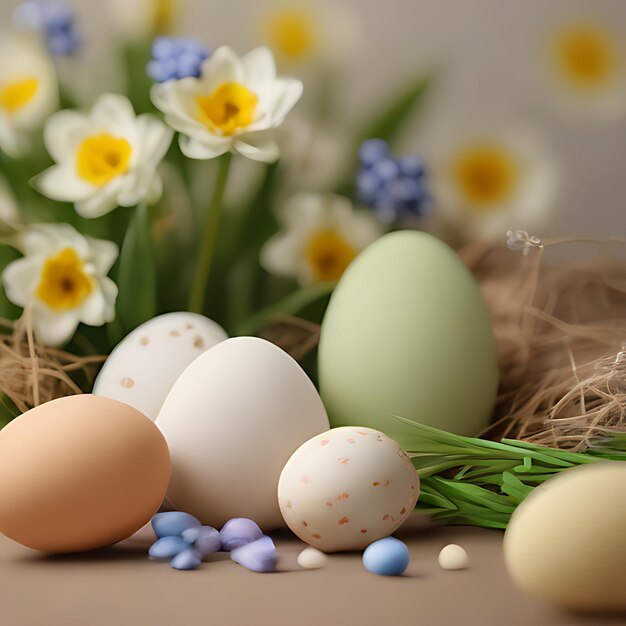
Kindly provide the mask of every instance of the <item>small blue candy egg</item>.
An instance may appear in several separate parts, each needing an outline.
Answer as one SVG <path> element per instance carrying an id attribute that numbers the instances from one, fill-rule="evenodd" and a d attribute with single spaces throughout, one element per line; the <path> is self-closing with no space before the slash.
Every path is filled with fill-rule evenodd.
<path id="1" fill-rule="evenodd" d="M 264 535 L 258 525 L 252 520 L 245 518 L 233 518 L 224 525 L 220 532 L 220 536 L 223 550 L 230 551 L 259 539 Z"/>
<path id="2" fill-rule="evenodd" d="M 194 548 L 198 550 L 203 555 L 214 553 L 221 550 L 221 541 L 220 534 L 215 528 L 208 526 L 201 526 L 185 530 L 182 534 L 183 539 L 192 544 Z"/>
<path id="3" fill-rule="evenodd" d="M 202 561 L 202 556 L 197 550 L 190 548 L 176 555 L 170 563 L 171 567 L 178 570 L 192 570 L 198 568 Z"/>
<path id="4" fill-rule="evenodd" d="M 406 569 L 409 563 L 409 552 L 407 546 L 401 541 L 392 537 L 387 537 L 369 545 L 364 552 L 363 557 L 363 563 L 365 568 L 370 572 L 376 574 L 390 576 L 396 576 L 402 574 Z"/>
<path id="5" fill-rule="evenodd" d="M 274 544 L 271 538 L 267 536 L 263 536 L 259 539 L 235 549 L 231 552 L 231 559 L 235 562 L 243 566 L 252 571 L 262 573 L 275 571 L 277 562 L 277 552 Z"/>
<path id="6" fill-rule="evenodd" d="M 190 528 L 201 526 L 201 522 L 193 516 L 187 513 L 177 511 L 159 513 L 153 516 L 151 522 L 152 527 L 157 537 L 181 536 L 184 531 Z"/>
<path id="7" fill-rule="evenodd" d="M 173 536 L 159 538 L 151 547 L 149 551 L 149 557 L 157 559 L 169 559 L 186 550 L 191 547 L 189 542 L 180 537 Z"/>

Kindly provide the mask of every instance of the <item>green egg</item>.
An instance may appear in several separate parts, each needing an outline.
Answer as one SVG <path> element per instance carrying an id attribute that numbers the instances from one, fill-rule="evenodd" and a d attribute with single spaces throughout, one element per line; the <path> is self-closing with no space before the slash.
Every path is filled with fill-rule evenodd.
<path id="1" fill-rule="evenodd" d="M 414 231 L 400 231 L 386 235 L 371 245 L 352 262 L 334 291 L 322 324 L 318 361 L 321 394 L 333 426 L 359 425 L 381 430 L 406 447 L 405 427 L 392 416 L 397 415 L 458 434 L 475 435 L 488 425 L 494 405 L 498 383 L 497 351 L 490 316 L 474 278 L 453 250 L 432 235 Z"/>

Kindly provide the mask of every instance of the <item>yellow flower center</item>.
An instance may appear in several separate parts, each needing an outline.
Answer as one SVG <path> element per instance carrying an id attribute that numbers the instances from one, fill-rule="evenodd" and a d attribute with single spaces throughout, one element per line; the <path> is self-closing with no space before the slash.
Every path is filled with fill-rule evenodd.
<path id="1" fill-rule="evenodd" d="M 303 58 L 310 54 L 314 45 L 315 34 L 314 21 L 310 13 L 304 10 L 287 9 L 270 14 L 266 22 L 266 33 L 271 47 L 278 53 L 290 60 L 295 60 Z"/>
<path id="2" fill-rule="evenodd" d="M 519 168 L 513 156 L 500 146 L 485 144 L 469 145 L 459 153 L 453 164 L 453 176 L 461 193 L 467 201 L 477 211 L 488 211 L 493 209 L 495 205 L 507 199 L 515 189 L 519 176 Z"/>
<path id="3" fill-rule="evenodd" d="M 47 259 L 43 268 L 40 281 L 36 293 L 37 297 L 55 311 L 63 311 L 75 308 L 87 298 L 93 290 L 93 279 L 84 271 L 82 262 L 73 248 L 67 247 L 54 256 Z"/>
<path id="4" fill-rule="evenodd" d="M 236 130 L 248 126 L 254 121 L 258 103 L 258 96 L 242 84 L 234 82 L 220 84 L 209 96 L 196 96 L 196 102 L 199 108 L 199 120 L 212 130 L 218 130 L 224 135 L 233 135 Z"/>
<path id="5" fill-rule="evenodd" d="M 615 71 L 617 56 L 614 43 L 610 34 L 599 28 L 586 25 L 580 25 L 563 30 L 557 37 L 554 44 L 554 52 L 557 68 L 569 84 L 576 88 L 587 89 L 601 87 L 611 80 Z"/>
<path id="6" fill-rule="evenodd" d="M 88 136 L 79 145 L 76 156 L 76 170 L 79 177 L 96 186 L 103 186 L 116 177 L 128 172 L 132 148 L 126 139 L 106 133 Z"/>
<path id="7" fill-rule="evenodd" d="M 10 82 L 0 87 L 0 107 L 10 113 L 14 113 L 28 104 L 33 98 L 38 90 L 39 82 L 37 78 L 27 78 L 21 80 Z"/>
<path id="8" fill-rule="evenodd" d="M 356 250 L 340 235 L 332 229 L 327 229 L 315 233 L 308 242 L 305 251 L 306 258 L 311 269 L 313 278 L 315 282 L 338 280 L 356 255 Z"/>

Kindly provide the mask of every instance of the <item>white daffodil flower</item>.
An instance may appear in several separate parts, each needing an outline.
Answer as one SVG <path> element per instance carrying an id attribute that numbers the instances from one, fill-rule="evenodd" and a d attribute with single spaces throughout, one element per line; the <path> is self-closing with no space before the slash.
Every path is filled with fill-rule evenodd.
<path id="1" fill-rule="evenodd" d="M 129 100 L 125 96 L 106 94 L 99 98 L 90 112 L 86 114 L 71 110 L 60 111 L 49 119 L 45 127 L 44 138 L 47 150 L 57 163 L 36 177 L 33 184 L 41 193 L 55 200 L 74 202 L 77 213 L 86 218 L 97 218 L 120 206 L 133 206 L 142 201 L 156 202 L 162 194 L 162 184 L 157 169 L 171 142 L 173 132 L 155 116 L 148 114 L 136 116 Z"/>
<path id="2" fill-rule="evenodd" d="M 12 157 L 19 157 L 27 151 L 30 144 L 29 138 L 32 131 L 41 126 L 45 120 L 58 106 L 58 88 L 55 70 L 48 56 L 37 39 L 29 35 L 23 35 L 0 33 L 0 117 L 0 150 Z"/>
<path id="3" fill-rule="evenodd" d="M 468 135 L 450 142 L 437 155 L 431 168 L 431 184 L 436 212 L 456 237 L 466 242 L 481 241 L 501 241 L 507 231 L 520 229 L 532 232 L 542 231 L 554 216 L 559 185 L 557 168 L 541 138 L 528 129 L 512 131 Z"/>
<path id="4" fill-rule="evenodd" d="M 331 194 L 300 193 L 292 197 L 285 206 L 280 218 L 282 230 L 265 244 L 261 252 L 261 263 L 270 273 L 296 278 L 302 286 L 317 282 L 338 280 L 350 263 L 360 251 L 382 235 L 385 229 L 371 212 L 355 210 L 348 198 Z"/>
<path id="5" fill-rule="evenodd" d="M 359 14 L 355 9 L 337 0 L 266 0 L 261 5 L 264 10 L 260 20 L 262 41 L 271 48 L 281 65 L 292 67 L 302 67 L 321 63 L 336 66 L 344 63 L 354 56 L 363 40 L 363 29 Z"/>
<path id="6" fill-rule="evenodd" d="M 235 151 L 251 159 L 264 162 L 273 162 L 279 157 L 279 150 L 272 136 L 272 130 L 281 125 L 285 117 L 302 95 L 302 84 L 299 80 L 277 77 L 274 59 L 269 49 L 264 47 L 257 48 L 240 59 L 229 47 L 220 47 L 203 64 L 200 78 L 190 77 L 155 85 L 152 89 L 152 101 L 164 114 L 167 123 L 182 134 L 180 141 L 181 149 L 188 157 L 196 159 L 210 159 L 231 151 Z"/>
<path id="7" fill-rule="evenodd" d="M 585 114 L 608 118 L 612 118 L 624 113 L 626 109 L 626 50 L 620 37 L 607 26 L 589 21 L 580 20 L 562 25 L 551 33 L 548 39 L 546 73 L 547 81 L 556 100 L 560 102 L 562 110 L 577 114 Z"/>
<path id="8" fill-rule="evenodd" d="M 119 254 L 117 246 L 112 242 L 84 237 L 68 224 L 35 224 L 15 235 L 14 245 L 24 256 L 8 265 L 3 272 L 2 279 L 8 299 L 17 305 L 29 309 L 34 332 L 38 341 L 49 346 L 61 345 L 73 336 L 80 322 L 93 326 L 99 326 L 113 319 L 117 287 L 107 274 Z"/>

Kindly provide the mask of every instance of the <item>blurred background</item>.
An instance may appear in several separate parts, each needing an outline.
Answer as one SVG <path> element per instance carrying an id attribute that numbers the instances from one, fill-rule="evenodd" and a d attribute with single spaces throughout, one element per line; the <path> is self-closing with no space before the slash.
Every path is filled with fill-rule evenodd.
<path id="1" fill-rule="evenodd" d="M 332 51 L 343 41 L 345 49 L 332 60 L 337 86 L 334 95 L 342 130 L 359 124 L 379 105 L 417 76 L 433 73 L 434 79 L 421 112 L 407 127 L 397 143 L 397 152 L 433 159 L 463 138 L 486 129 L 537 137 L 543 154 L 553 165 L 559 190 L 549 202 L 550 217 L 541 225 L 541 234 L 609 236 L 624 233 L 626 224 L 623 183 L 626 167 L 626 84 L 624 79 L 626 20 L 626 3 L 622 0 L 530 0 L 506 3 L 496 0 L 457 2 L 434 0 L 347 0 L 320 5 L 339 4 L 346 8 L 340 19 L 330 16 L 331 25 L 326 27 Z M 116 89 L 120 74 L 110 60 L 113 36 L 142 37 L 140 16 L 149 0 L 74 0 L 80 28 L 85 40 L 81 55 L 72 60 L 72 74 L 81 76 L 76 88 L 88 99 L 107 89 Z M 174 33 L 197 38 L 212 49 L 227 43 L 241 53 L 267 39 L 266 19 L 276 4 L 265 0 L 181 0 L 177 3 L 160 3 L 176 13 L 172 27 Z M 574 24 L 588 25 L 607 43 L 612 58 L 602 60 L 602 52 L 591 50 L 592 61 L 609 65 L 612 73 L 599 98 L 569 93 L 551 72 L 550 49 L 563 29 Z M 0 0 L 0 21 L 6 27 L 18 3 L 12 0 Z M 307 68 L 297 63 L 283 71 L 301 76 L 307 84 Z M 582 41 L 582 48 L 595 44 Z"/>

